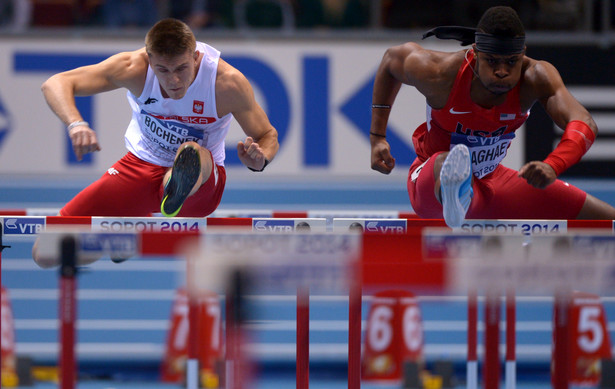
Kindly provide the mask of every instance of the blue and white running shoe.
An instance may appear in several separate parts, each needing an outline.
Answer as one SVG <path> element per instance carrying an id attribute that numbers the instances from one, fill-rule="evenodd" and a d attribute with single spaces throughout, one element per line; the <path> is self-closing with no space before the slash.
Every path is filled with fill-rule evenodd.
<path id="1" fill-rule="evenodd" d="M 462 144 L 458 144 L 450 151 L 443 164 L 440 172 L 441 194 L 443 209 L 443 214 L 446 224 L 452 228 L 460 227 L 463 222 L 473 196 L 470 152 L 467 146 Z"/>

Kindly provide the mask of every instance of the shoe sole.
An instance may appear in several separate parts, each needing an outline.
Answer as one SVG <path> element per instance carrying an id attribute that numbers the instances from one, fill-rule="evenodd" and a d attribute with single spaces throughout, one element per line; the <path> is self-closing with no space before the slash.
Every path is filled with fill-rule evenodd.
<path id="1" fill-rule="evenodd" d="M 173 217 L 177 215 L 181 209 L 184 202 L 190 193 L 197 181 L 201 170 L 199 151 L 193 147 L 187 146 L 178 155 L 174 163 L 171 177 L 165 187 L 163 199 L 161 203 L 161 213 L 167 217 Z"/>
<path id="2" fill-rule="evenodd" d="M 450 151 L 443 164 L 440 173 L 441 193 L 443 208 L 443 213 L 446 224 L 452 228 L 461 226 L 467 211 L 460 202 L 460 198 L 459 191 L 464 182 L 471 176 L 471 169 L 469 149 L 463 145 L 457 145 Z"/>

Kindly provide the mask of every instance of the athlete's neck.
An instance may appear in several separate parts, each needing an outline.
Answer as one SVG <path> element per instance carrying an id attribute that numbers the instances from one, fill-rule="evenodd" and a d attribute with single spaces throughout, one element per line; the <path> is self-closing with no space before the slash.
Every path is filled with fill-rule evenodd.
<path id="1" fill-rule="evenodd" d="M 490 91 L 483 83 L 477 75 L 475 75 L 472 80 L 470 88 L 470 97 L 473 102 L 478 105 L 486 109 L 489 109 L 502 104 L 505 102 L 508 94 L 508 92 L 502 93 L 495 93 Z"/>

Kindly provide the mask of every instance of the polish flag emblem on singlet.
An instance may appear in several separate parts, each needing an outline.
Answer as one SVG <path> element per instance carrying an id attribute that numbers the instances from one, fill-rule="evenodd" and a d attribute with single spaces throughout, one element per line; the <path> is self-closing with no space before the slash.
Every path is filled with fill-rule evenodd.
<path id="1" fill-rule="evenodd" d="M 193 103 L 193 112 L 197 114 L 202 114 L 204 110 L 204 102 L 196 100 L 194 100 Z"/>

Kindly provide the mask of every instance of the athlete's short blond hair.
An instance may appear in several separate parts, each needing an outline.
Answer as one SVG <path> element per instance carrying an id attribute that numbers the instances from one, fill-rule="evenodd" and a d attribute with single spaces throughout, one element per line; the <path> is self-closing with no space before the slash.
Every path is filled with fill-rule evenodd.
<path id="1" fill-rule="evenodd" d="M 196 40 L 194 34 L 186 24 L 179 20 L 171 18 L 167 18 L 159 21 L 149 30 L 146 36 L 145 41 L 146 50 L 148 54 L 154 54 L 167 57 L 173 57 L 187 53 L 196 51 Z"/>

